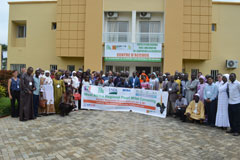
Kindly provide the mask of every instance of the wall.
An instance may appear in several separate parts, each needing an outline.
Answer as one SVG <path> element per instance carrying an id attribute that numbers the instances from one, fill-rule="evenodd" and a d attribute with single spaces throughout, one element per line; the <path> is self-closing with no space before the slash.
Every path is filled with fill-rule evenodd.
<path id="1" fill-rule="evenodd" d="M 220 73 L 229 73 L 233 72 L 237 74 L 239 80 L 240 76 L 240 65 L 238 69 L 227 69 L 226 66 L 226 61 L 227 59 L 240 61 L 240 55 L 239 57 L 240 52 L 239 41 L 240 41 L 239 36 L 240 38 L 240 21 L 236 20 L 235 18 L 239 16 L 240 16 L 240 3 L 221 3 L 213 2 L 212 19 L 213 23 L 217 23 L 217 28 L 216 32 L 212 32 L 212 53 L 211 60 L 203 61 L 192 61 L 188 60 L 184 61 L 184 67 L 186 71 L 190 73 L 192 68 L 193 69 L 198 69 L 205 74 L 209 74 L 211 70 L 219 70 Z"/>
<path id="2" fill-rule="evenodd" d="M 56 31 L 51 29 L 52 25 L 52 22 L 56 22 L 56 14 L 57 6 L 56 1 L 52 1 L 48 2 L 10 2 L 9 28 L 8 51 L 8 68 L 10 68 L 10 64 L 27 64 L 27 67 L 31 66 L 35 68 L 39 68 L 40 67 L 44 69 L 50 69 L 50 65 L 58 65 L 58 68 L 67 69 L 67 65 L 74 65 L 77 69 L 83 66 L 83 58 L 66 58 L 56 57 Z M 14 34 L 13 30 L 13 25 L 12 21 L 23 21 L 25 20 L 27 24 L 27 28 L 26 47 L 15 47 L 12 42 L 10 37 Z"/>

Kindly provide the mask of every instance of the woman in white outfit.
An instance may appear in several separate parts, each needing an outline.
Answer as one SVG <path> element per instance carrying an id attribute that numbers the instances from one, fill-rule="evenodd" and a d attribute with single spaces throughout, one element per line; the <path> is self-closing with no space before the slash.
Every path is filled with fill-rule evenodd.
<path id="1" fill-rule="evenodd" d="M 219 89 L 218 96 L 218 106 L 217 110 L 216 121 L 215 125 L 218 127 L 222 127 L 223 129 L 227 129 L 225 128 L 230 127 L 228 112 L 228 95 L 227 91 L 228 85 L 229 75 L 227 74 L 225 74 L 222 79 L 223 81 L 223 83 L 219 84 L 219 86 L 218 91 Z"/>
<path id="2" fill-rule="evenodd" d="M 72 85 L 73 91 L 73 95 L 76 93 L 78 93 L 78 91 L 80 84 L 78 77 L 76 75 L 76 71 L 73 71 L 72 74 L 72 78 L 71 76 L 72 80 Z M 73 110 L 78 110 L 78 100 L 74 100 L 75 102 L 76 108 Z"/>
<path id="3" fill-rule="evenodd" d="M 43 93 L 43 99 L 44 99 L 48 102 L 46 102 L 47 104 L 47 108 L 46 106 L 45 112 L 47 115 L 50 114 L 54 114 L 55 112 L 54 101 L 54 97 L 53 82 L 50 76 L 50 72 L 49 71 L 45 71 L 45 75 L 41 78 L 41 82 L 42 84 L 41 89 Z"/>

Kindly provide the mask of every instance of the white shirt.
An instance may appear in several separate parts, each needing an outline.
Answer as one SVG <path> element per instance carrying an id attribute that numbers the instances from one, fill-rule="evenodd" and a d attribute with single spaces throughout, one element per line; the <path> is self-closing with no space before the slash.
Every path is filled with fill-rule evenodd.
<path id="1" fill-rule="evenodd" d="M 219 90 L 220 85 L 223 84 L 223 81 L 219 82 L 218 80 L 215 84 L 218 88 Z"/>
<path id="2" fill-rule="evenodd" d="M 72 76 L 72 80 L 73 82 L 72 86 L 75 88 L 78 88 L 80 83 L 77 77 L 76 76 Z"/>
<path id="3" fill-rule="evenodd" d="M 228 83 L 229 87 L 229 104 L 239 104 L 240 102 L 240 82 L 236 80 L 232 83 L 233 82 L 230 82 Z"/>

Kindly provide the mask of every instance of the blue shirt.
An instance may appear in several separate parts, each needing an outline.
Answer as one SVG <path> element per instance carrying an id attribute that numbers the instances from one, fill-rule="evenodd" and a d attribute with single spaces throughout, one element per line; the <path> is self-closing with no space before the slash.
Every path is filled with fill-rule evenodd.
<path id="1" fill-rule="evenodd" d="M 216 99 L 218 94 L 218 87 L 214 84 L 211 85 L 207 84 L 204 89 L 204 98 L 205 100 L 210 99 L 212 101 Z"/>
<path id="2" fill-rule="evenodd" d="M 10 89 L 13 91 L 20 91 L 20 80 L 18 77 L 16 81 L 13 79 L 15 78 L 11 78 L 11 84 Z"/>
<path id="3" fill-rule="evenodd" d="M 35 95 L 39 95 L 40 89 L 40 78 L 38 78 L 35 76 L 33 77 L 34 81 L 34 85 L 36 89 L 37 90 L 33 91 L 34 96 Z"/>

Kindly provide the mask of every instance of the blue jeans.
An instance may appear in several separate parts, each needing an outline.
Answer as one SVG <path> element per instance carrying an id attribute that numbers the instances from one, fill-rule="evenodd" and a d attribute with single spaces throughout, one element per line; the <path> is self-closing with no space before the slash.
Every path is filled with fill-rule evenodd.
<path id="1" fill-rule="evenodd" d="M 39 95 L 34 95 L 33 93 L 33 100 L 34 114 L 36 118 L 38 116 L 38 112 L 39 100 Z"/>

